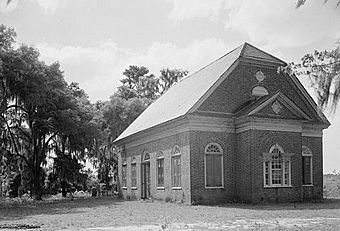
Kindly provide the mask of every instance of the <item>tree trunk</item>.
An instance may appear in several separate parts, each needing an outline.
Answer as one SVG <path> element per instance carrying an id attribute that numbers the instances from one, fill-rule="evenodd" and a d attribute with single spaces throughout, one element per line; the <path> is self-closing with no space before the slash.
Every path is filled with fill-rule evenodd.
<path id="1" fill-rule="evenodd" d="M 65 180 L 63 180 L 61 181 L 62 193 L 62 197 L 66 197 L 67 195 L 66 185 L 67 185 Z"/>
<path id="2" fill-rule="evenodd" d="M 42 200 L 42 195 L 41 178 L 41 167 L 39 166 L 35 166 L 37 167 L 34 167 L 32 176 L 33 176 L 32 182 L 33 184 L 33 195 L 34 199 L 38 200 Z"/>

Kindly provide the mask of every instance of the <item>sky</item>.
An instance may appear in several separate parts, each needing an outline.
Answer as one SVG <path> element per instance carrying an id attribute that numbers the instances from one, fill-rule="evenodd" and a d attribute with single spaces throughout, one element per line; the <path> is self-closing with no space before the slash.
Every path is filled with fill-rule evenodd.
<path id="1" fill-rule="evenodd" d="M 0 23 L 15 29 L 18 35 L 16 41 L 36 47 L 40 51 L 41 57 L 47 64 L 58 61 L 61 65 L 66 81 L 79 83 L 93 102 L 97 100 L 108 100 L 115 90 L 123 76 L 122 72 L 130 65 L 142 65 L 148 67 L 151 73 L 158 75 L 160 70 L 166 67 L 187 70 L 192 73 L 241 44 L 247 42 L 288 62 L 298 62 L 304 54 L 318 50 L 333 49 L 340 38 L 340 7 L 336 8 L 337 0 L 329 0 L 325 5 L 323 0 L 308 0 L 303 7 L 296 9 L 296 0 L 137 0 L 12 0 L 8 6 L 5 0 L 0 0 Z M 330 128 L 324 131 L 324 173 L 340 172 L 340 121 L 340 106 L 336 115 L 327 115 L 332 124 Z M 311 94 L 314 94 L 306 77 L 299 79 Z"/>

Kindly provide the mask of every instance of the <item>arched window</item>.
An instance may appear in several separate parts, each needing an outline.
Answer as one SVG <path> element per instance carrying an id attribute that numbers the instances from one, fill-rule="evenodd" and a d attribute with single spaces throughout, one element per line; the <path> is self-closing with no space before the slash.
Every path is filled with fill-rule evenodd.
<path id="1" fill-rule="evenodd" d="M 172 151 L 171 162 L 171 169 L 172 183 L 172 187 L 181 187 L 181 151 L 180 147 L 176 145 L 173 149 Z"/>
<path id="2" fill-rule="evenodd" d="M 279 144 L 275 144 L 270 148 L 269 153 L 264 153 L 264 162 L 263 166 L 264 170 L 264 185 L 268 187 L 287 186 L 291 186 L 291 164 L 290 155 L 286 155 L 283 149 Z"/>
<path id="3" fill-rule="evenodd" d="M 303 180 L 303 185 L 312 185 L 313 183 L 313 175 L 312 156 L 312 151 L 306 146 L 302 146 L 302 162 Z"/>
<path id="4" fill-rule="evenodd" d="M 255 96 L 264 96 L 269 94 L 267 89 L 264 87 L 261 86 L 257 86 L 253 88 L 252 91 L 252 95 Z"/>
<path id="5" fill-rule="evenodd" d="M 164 186 L 164 155 L 162 151 L 159 151 L 157 154 L 157 162 L 156 160 L 157 166 L 157 187 L 159 188 L 163 188 Z"/>
<path id="6" fill-rule="evenodd" d="M 205 187 L 208 188 L 223 188 L 224 183 L 223 170 L 223 150 L 219 144 L 215 143 L 209 143 L 205 148 L 204 159 L 205 157 Z"/>

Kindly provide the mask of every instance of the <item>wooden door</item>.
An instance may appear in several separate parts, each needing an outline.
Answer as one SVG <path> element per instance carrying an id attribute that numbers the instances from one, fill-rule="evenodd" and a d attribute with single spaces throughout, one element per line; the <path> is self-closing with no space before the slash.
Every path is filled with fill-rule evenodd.
<path id="1" fill-rule="evenodd" d="M 141 167 L 142 175 L 141 173 L 142 178 L 141 180 L 142 184 L 141 193 L 141 197 L 142 199 L 146 199 L 150 197 L 150 162 L 145 162 L 147 163 L 142 163 L 142 169 Z"/>

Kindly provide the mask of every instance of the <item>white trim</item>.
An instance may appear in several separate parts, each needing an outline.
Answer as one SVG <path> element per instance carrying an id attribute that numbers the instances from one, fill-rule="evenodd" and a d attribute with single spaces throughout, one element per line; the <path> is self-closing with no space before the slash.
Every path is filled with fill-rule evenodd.
<path id="1" fill-rule="evenodd" d="M 304 145 L 302 145 L 302 150 L 303 148 L 307 149 L 308 153 L 303 153 L 302 151 L 302 164 L 304 165 L 303 157 L 310 157 L 310 182 L 312 183 L 308 184 L 303 184 L 303 186 L 313 186 L 313 154 L 311 150 L 308 146 Z M 304 177 L 304 173 L 303 171 L 303 175 Z"/>
<path id="2" fill-rule="evenodd" d="M 156 186 L 157 190 L 159 188 L 164 188 L 165 183 L 164 180 L 165 179 L 164 174 L 165 176 L 164 171 L 165 173 L 164 168 L 165 159 L 163 155 L 162 157 L 160 157 L 156 158 Z M 158 161 L 161 161 L 159 160 L 163 160 L 163 186 L 158 186 Z"/>
<path id="3" fill-rule="evenodd" d="M 207 144 L 204 150 L 204 174 L 205 184 L 205 188 L 208 189 L 224 188 L 224 157 L 223 159 L 224 152 L 222 148 L 218 143 L 215 142 L 211 142 Z M 217 155 L 221 156 L 221 180 L 222 185 L 220 186 L 207 186 L 207 163 L 206 159 L 207 155 Z M 207 149 L 210 145 L 217 145 L 219 148 L 221 152 L 219 153 L 208 152 L 206 151 Z"/>
<path id="4" fill-rule="evenodd" d="M 291 188 L 294 186 L 290 185 L 274 185 L 270 186 L 266 185 L 262 188 Z"/>
<path id="5" fill-rule="evenodd" d="M 182 190 L 182 187 L 171 187 L 172 190 Z"/>
<path id="6" fill-rule="evenodd" d="M 179 145 L 174 145 L 171 151 L 170 160 L 170 171 L 171 181 L 171 185 L 172 189 L 182 188 L 182 160 L 181 153 L 182 155 L 182 150 Z M 173 166 L 173 158 L 176 158 L 174 157 L 179 157 L 180 159 L 180 186 L 173 186 L 174 181 Z M 180 151 L 180 153 L 173 153 L 176 147 L 178 147 Z"/>
<path id="7" fill-rule="evenodd" d="M 248 115 L 252 115 L 258 112 L 264 108 L 270 103 L 275 100 L 280 93 L 279 91 L 277 94 L 276 92 L 276 94 L 272 96 L 264 102 L 254 109 L 248 113 Z"/>
<path id="8" fill-rule="evenodd" d="M 301 121 L 289 120 L 279 119 L 275 119 L 265 118 L 267 119 L 259 118 L 253 118 L 245 117 L 245 119 L 239 119 L 236 124 L 236 133 L 245 132 L 243 131 L 252 130 L 263 130 L 274 131 L 293 132 L 302 132 L 302 123 Z"/>
<path id="9" fill-rule="evenodd" d="M 322 131 L 325 127 L 325 125 L 320 125 L 306 124 L 302 121 L 296 120 L 266 118 L 242 117 L 235 120 L 234 118 L 216 117 L 193 115 L 189 115 L 171 124 L 163 125 L 132 137 L 126 139 L 126 149 L 134 147 L 181 133 L 192 131 L 204 131 L 230 133 L 238 133 L 250 130 L 263 130 L 272 131 L 295 132 L 302 133 L 302 136 L 315 137 L 322 137 Z"/>
<path id="10" fill-rule="evenodd" d="M 137 190 L 139 188 L 136 186 L 132 187 L 131 186 L 131 190 Z"/>
<path id="11" fill-rule="evenodd" d="M 275 149 L 277 149 L 282 153 L 284 153 L 284 149 L 281 147 L 283 146 L 281 146 L 277 143 L 273 145 L 272 145 L 269 151 L 269 153 L 273 153 L 274 148 Z"/>
<path id="12" fill-rule="evenodd" d="M 269 148 L 269 153 L 263 153 L 263 187 L 265 188 L 286 187 L 292 187 L 291 182 L 292 177 L 291 164 L 292 164 L 291 159 L 292 154 L 290 153 L 285 153 L 283 148 L 277 143 L 273 145 Z M 281 157 L 281 166 L 280 170 L 282 171 L 282 180 L 281 184 L 272 184 L 272 156 L 278 154 L 272 152 L 275 148 L 279 149 Z M 265 175 L 266 171 L 265 166 L 266 162 L 268 162 L 269 185 L 266 185 L 266 180 Z M 285 177 L 286 161 L 289 164 L 288 169 L 289 178 L 287 179 Z M 284 184 L 286 179 L 288 183 L 289 184 Z"/>
<path id="13" fill-rule="evenodd" d="M 130 166 L 131 174 L 131 189 L 133 189 L 137 188 L 138 183 L 137 176 L 137 163 L 135 162 L 131 162 Z M 132 186 L 133 182 L 133 174 L 131 173 L 133 173 L 132 169 L 133 171 L 133 166 L 135 166 L 135 174 L 136 186 Z"/>
<path id="14" fill-rule="evenodd" d="M 322 138 L 323 136 L 323 131 L 318 131 L 312 132 L 314 131 L 310 132 L 312 131 L 304 131 L 306 132 L 302 132 L 302 136 L 305 137 L 311 137 Z"/>
<path id="15" fill-rule="evenodd" d="M 143 144 L 161 139 L 181 133 L 185 132 L 194 131 L 203 131 L 220 132 L 235 133 L 235 128 L 234 119 L 232 118 L 211 117 L 194 115 L 189 115 L 181 120 L 177 121 L 172 124 L 167 124 L 145 132 L 146 133 L 135 135 L 133 140 L 128 138 L 124 141 L 126 144 L 126 149 L 138 146 Z"/>
<path id="16" fill-rule="evenodd" d="M 165 187 L 156 187 L 156 190 L 165 190 Z"/>
<path id="17" fill-rule="evenodd" d="M 326 117 L 318 107 L 317 105 L 312 98 L 308 93 L 301 83 L 295 75 L 287 75 L 289 74 L 285 75 L 292 80 L 305 98 L 309 103 L 310 106 L 314 109 L 317 114 L 322 120 L 325 124 L 327 129 L 327 127 L 331 124 L 330 123 Z"/>
<path id="18" fill-rule="evenodd" d="M 306 120 L 311 120 L 311 118 L 304 112 L 293 102 L 284 94 L 282 92 L 278 92 L 257 107 L 250 112 L 249 111 L 248 115 L 252 115 L 258 112 L 264 108 L 268 105 L 276 100 L 277 100 L 281 103 L 291 112 L 295 115 L 299 117 L 299 116 L 305 119 Z"/>
<path id="19" fill-rule="evenodd" d="M 224 186 L 213 187 L 209 187 L 205 186 L 206 189 L 224 189 Z"/>

